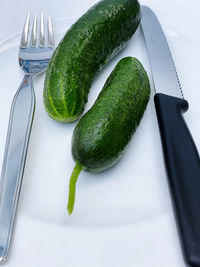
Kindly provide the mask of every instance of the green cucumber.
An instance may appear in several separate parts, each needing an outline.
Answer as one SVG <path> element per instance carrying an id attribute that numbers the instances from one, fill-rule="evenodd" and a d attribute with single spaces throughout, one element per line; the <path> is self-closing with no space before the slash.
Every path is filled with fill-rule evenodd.
<path id="1" fill-rule="evenodd" d="M 47 69 L 44 87 L 44 91 L 43 95 L 45 108 L 50 117 L 58 121 L 65 122 L 75 121 L 83 111 L 85 103 L 87 102 L 89 90 L 92 82 L 97 72 L 114 56 L 120 51 L 135 32 L 139 24 L 141 16 L 140 10 L 140 6 L 137 0 L 102 0 L 87 11 L 67 32 L 56 49 L 51 59 Z"/>
<path id="2" fill-rule="evenodd" d="M 150 95 L 150 87 L 148 77 L 145 70 L 140 62 L 135 58 L 131 57 L 127 57 L 120 60 L 108 78 L 102 90 L 93 106 L 80 120 L 74 130 L 72 141 L 72 154 L 76 164 L 70 180 L 68 204 L 68 211 L 70 215 L 73 210 L 75 198 L 75 193 L 76 183 L 78 176 L 82 170 L 93 172 L 97 172 L 105 170 L 115 164 L 123 154 L 145 111 Z"/>

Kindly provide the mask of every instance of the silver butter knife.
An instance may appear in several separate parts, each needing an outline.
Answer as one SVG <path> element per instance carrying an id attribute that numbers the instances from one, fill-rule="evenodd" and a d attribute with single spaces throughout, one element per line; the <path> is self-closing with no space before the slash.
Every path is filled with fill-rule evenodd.
<path id="1" fill-rule="evenodd" d="M 200 161 L 198 152 L 194 142 L 182 115 L 188 108 L 188 102 L 184 99 L 180 84 L 175 67 L 174 62 L 169 49 L 167 41 L 159 22 L 156 16 L 152 10 L 146 6 L 142 6 L 142 18 L 141 23 L 145 39 L 151 68 L 155 87 L 155 94 L 154 99 L 157 117 L 160 133 L 169 185 L 178 228 L 183 249 L 183 255 L 188 266 L 196 267 L 200 265 Z"/>

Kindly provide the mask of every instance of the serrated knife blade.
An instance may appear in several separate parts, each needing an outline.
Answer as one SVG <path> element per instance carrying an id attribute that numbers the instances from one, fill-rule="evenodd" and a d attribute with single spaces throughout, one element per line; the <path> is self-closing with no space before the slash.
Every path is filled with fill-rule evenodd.
<path id="1" fill-rule="evenodd" d="M 146 43 L 153 78 L 154 82 L 155 92 L 154 100 L 159 128 L 162 144 L 164 157 L 171 195 L 178 228 L 184 256 L 187 266 L 195 267 L 200 266 L 200 160 L 199 155 L 191 134 L 181 114 L 188 110 L 188 102 L 184 99 L 172 56 L 170 52 L 166 38 L 158 20 L 156 16 L 152 10 L 146 6 L 142 6 L 142 16 L 141 23 Z"/>
<path id="2" fill-rule="evenodd" d="M 147 46 L 148 53 L 154 81 L 155 89 L 157 93 L 166 93 L 172 96 L 179 97 L 183 97 L 182 89 L 172 56 L 165 36 L 163 32 L 162 28 L 157 18 L 151 9 L 145 6 L 142 6 L 142 16 L 141 23 Z"/>

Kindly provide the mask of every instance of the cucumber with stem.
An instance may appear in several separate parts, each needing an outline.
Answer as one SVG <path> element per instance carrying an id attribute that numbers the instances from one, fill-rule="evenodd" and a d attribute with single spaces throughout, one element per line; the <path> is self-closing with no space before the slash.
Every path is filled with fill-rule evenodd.
<path id="1" fill-rule="evenodd" d="M 103 88 L 93 106 L 80 120 L 74 130 L 72 140 L 72 154 L 76 164 L 70 180 L 68 202 L 68 211 L 70 215 L 73 210 L 75 199 L 75 190 L 78 177 L 81 171 L 99 172 L 105 170 L 115 164 L 122 156 L 132 136 L 140 122 L 146 108 L 150 95 L 150 86 L 147 74 L 141 63 L 135 58 L 131 57 L 127 57 L 120 60 L 108 78 Z"/>

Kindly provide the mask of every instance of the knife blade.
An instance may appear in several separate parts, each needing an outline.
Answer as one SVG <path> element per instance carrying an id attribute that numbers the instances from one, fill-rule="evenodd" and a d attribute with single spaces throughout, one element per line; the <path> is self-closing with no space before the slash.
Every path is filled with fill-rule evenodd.
<path id="1" fill-rule="evenodd" d="M 200 266 L 200 160 L 199 155 L 191 134 L 183 118 L 182 114 L 188 110 L 188 103 L 184 98 L 179 79 L 176 71 L 174 62 L 165 36 L 161 26 L 154 12 L 148 6 L 142 6 L 142 15 L 141 24 L 145 40 L 153 78 L 155 90 L 154 100 L 161 139 L 169 187 L 181 243 L 183 250 L 183 255 L 186 262 L 189 266 L 195 267 Z"/>

